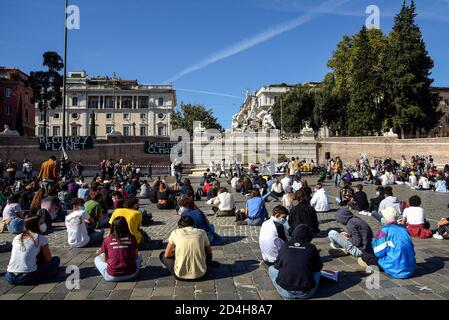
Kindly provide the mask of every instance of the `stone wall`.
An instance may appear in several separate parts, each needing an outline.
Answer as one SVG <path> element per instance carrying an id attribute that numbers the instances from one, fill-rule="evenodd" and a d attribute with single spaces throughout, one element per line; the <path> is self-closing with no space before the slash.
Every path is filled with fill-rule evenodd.
<path id="1" fill-rule="evenodd" d="M 445 137 L 439 138 L 403 139 L 384 137 L 332 137 L 334 138 L 317 139 L 318 161 L 321 165 L 326 162 L 324 153 L 329 152 L 332 159 L 339 155 L 344 162 L 355 162 L 359 153 L 363 153 L 367 154 L 368 159 L 372 160 L 376 158 L 380 158 L 384 159 L 388 157 L 398 160 L 403 154 L 408 160 L 413 155 L 432 155 L 436 164 L 442 166 L 449 162 L 449 138 Z"/>

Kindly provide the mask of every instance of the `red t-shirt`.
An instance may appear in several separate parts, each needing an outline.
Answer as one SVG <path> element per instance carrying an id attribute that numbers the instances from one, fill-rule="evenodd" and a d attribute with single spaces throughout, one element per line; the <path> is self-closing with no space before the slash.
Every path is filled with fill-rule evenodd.
<path id="1" fill-rule="evenodd" d="M 130 275 L 135 273 L 137 269 L 135 251 L 137 248 L 137 243 L 135 238 L 132 234 L 130 237 L 123 238 L 118 242 L 111 234 L 108 237 L 104 239 L 102 246 L 102 252 L 108 256 L 107 267 L 107 273 L 112 276 L 125 276 Z"/>

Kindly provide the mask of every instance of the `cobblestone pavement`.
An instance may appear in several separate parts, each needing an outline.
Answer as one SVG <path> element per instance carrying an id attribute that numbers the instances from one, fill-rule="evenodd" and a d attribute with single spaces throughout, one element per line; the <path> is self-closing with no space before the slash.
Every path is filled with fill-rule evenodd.
<path id="1" fill-rule="evenodd" d="M 87 299 L 132 300 L 150 299 L 199 300 L 275 300 L 282 299 L 274 289 L 267 274 L 267 267 L 260 263 L 261 257 L 258 241 L 259 227 L 236 226 L 232 217 L 218 218 L 209 215 L 209 220 L 216 225 L 216 230 L 224 239 L 224 245 L 213 247 L 214 260 L 218 262 L 209 272 L 205 280 L 197 282 L 179 282 L 172 278 L 159 261 L 158 256 L 161 250 L 143 251 L 144 262 L 138 282 L 110 283 L 104 281 L 94 266 L 95 248 L 71 249 L 66 243 L 66 232 L 63 224 L 57 224 L 57 230 L 49 236 L 52 253 L 61 257 L 62 268 L 58 276 L 47 283 L 36 286 L 12 286 L 0 279 L 0 300 L 32 299 L 71 300 Z M 342 274 L 339 283 L 322 282 L 314 299 L 365 300 L 379 299 L 398 300 L 411 299 L 420 300 L 449 299 L 449 241 L 441 241 L 433 239 L 414 240 L 417 257 L 417 266 L 416 277 L 405 280 L 397 280 L 380 273 L 380 288 L 369 290 L 366 284 L 369 275 L 357 263 L 356 259 L 351 257 L 331 258 L 328 254 L 329 247 L 326 235 L 329 230 L 339 228 L 334 219 L 334 212 L 319 215 L 322 236 L 313 241 L 321 251 L 325 269 L 339 270 Z M 405 200 L 414 193 L 421 195 L 428 218 L 432 221 L 449 216 L 447 206 L 449 194 L 438 194 L 428 191 L 413 191 L 405 186 L 393 186 L 395 194 Z M 173 211 L 160 211 L 146 200 L 141 200 L 141 207 L 152 213 L 156 224 L 144 228 L 153 239 L 162 239 L 166 242 L 171 231 L 175 228 L 178 217 Z M 70 265 L 79 266 L 81 279 L 79 289 L 68 290 L 66 286 L 66 268 Z M 328 192 L 332 210 L 336 210 L 335 199 L 338 190 L 333 187 L 331 182 L 327 182 L 324 187 Z M 3 278 L 11 253 L 0 253 L 0 274 Z M 362 216 L 376 232 L 380 226 L 373 218 Z M 243 195 L 237 195 L 237 208 L 244 207 L 246 199 Z M 203 201 L 197 203 L 206 213 L 211 214 L 210 206 Z M 8 232 L 0 235 L 0 240 L 11 240 L 12 236 Z M 374 196 L 374 187 L 369 185 L 366 189 L 369 197 Z M 277 202 L 271 202 L 267 204 L 269 212 Z M 317 177 L 309 177 L 309 183 L 315 183 Z M 198 180 L 192 179 L 196 186 Z"/>

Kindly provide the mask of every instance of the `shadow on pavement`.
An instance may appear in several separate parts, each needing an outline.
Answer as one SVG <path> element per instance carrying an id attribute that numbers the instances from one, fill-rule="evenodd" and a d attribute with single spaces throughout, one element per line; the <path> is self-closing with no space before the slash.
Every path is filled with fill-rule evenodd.
<path id="1" fill-rule="evenodd" d="M 314 298 L 324 298 L 331 297 L 346 290 L 359 284 L 367 274 L 363 271 L 357 271 L 353 272 L 341 271 L 340 275 L 340 279 L 338 283 L 329 280 L 322 277 L 318 289 Z"/>

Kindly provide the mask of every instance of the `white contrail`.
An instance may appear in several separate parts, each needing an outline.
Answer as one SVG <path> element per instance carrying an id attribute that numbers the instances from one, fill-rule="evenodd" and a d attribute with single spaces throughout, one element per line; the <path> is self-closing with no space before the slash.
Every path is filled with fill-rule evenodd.
<path id="1" fill-rule="evenodd" d="M 203 68 L 211 64 L 237 54 L 261 43 L 268 41 L 274 37 L 293 29 L 308 22 L 320 14 L 320 12 L 325 8 L 330 10 L 339 6 L 349 1 L 350 0 L 328 0 L 316 8 L 311 10 L 295 19 L 288 22 L 268 29 L 249 38 L 244 39 L 236 44 L 226 48 L 184 69 L 164 82 L 169 83 L 179 79 L 185 75 Z"/>
<path id="2" fill-rule="evenodd" d="M 183 91 L 188 92 L 205 94 L 212 95 L 227 97 L 239 99 L 243 99 L 243 97 L 233 95 L 229 94 L 216 92 L 199 90 L 193 89 L 187 89 L 176 87 L 175 86 L 175 90 L 179 91 Z"/>

